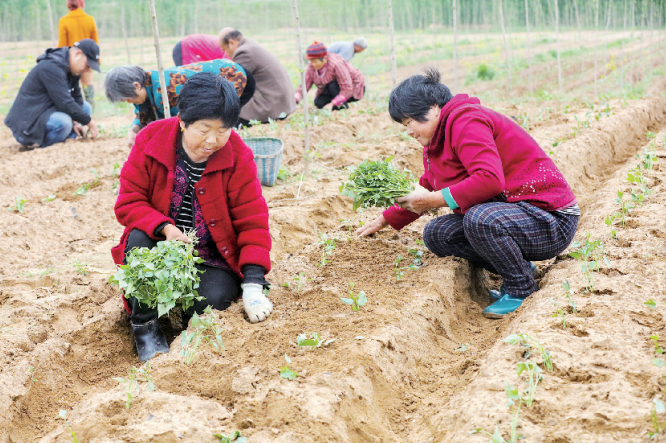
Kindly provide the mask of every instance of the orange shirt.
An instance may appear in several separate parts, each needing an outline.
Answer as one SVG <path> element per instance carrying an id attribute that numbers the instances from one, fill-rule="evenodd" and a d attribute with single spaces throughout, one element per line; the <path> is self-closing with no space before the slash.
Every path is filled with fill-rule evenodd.
<path id="1" fill-rule="evenodd" d="M 97 28 L 93 17 L 87 14 L 82 9 L 77 8 L 66 15 L 59 20 L 59 38 L 58 47 L 72 46 L 76 42 L 86 38 L 92 39 L 99 44 Z"/>

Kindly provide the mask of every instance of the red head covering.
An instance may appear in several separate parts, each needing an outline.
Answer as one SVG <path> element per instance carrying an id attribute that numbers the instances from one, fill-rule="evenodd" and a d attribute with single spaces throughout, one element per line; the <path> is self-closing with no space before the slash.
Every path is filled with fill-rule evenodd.
<path id="1" fill-rule="evenodd" d="M 67 0 L 66 4 L 69 10 L 70 9 L 71 10 L 79 8 L 84 9 L 85 7 L 85 0 Z"/>
<path id="2" fill-rule="evenodd" d="M 324 43 L 319 42 L 315 41 L 312 45 L 308 46 L 306 50 L 306 59 L 314 59 L 326 57 L 327 53 L 327 49 Z"/>

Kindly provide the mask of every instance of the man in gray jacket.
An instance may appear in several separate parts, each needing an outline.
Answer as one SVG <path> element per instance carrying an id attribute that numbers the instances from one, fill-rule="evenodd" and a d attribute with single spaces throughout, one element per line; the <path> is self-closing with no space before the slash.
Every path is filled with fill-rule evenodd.
<path id="1" fill-rule="evenodd" d="M 219 39 L 220 47 L 237 63 L 252 74 L 256 83 L 254 95 L 250 101 L 240 110 L 240 123 L 247 126 L 250 120 L 257 120 L 265 124 L 269 118 L 274 120 L 281 119 L 292 113 L 296 108 L 293 85 L 286 69 L 272 53 L 252 39 L 246 38 L 238 31 L 232 28 L 225 28 L 220 32 Z"/>
<path id="2" fill-rule="evenodd" d="M 91 118 L 92 108 L 82 97 L 79 85 L 80 75 L 92 69 L 99 71 L 99 46 L 91 39 L 83 39 L 72 46 L 53 49 L 49 49 L 37 58 L 37 65 L 30 71 L 20 87 L 18 94 L 5 120 L 5 124 L 11 129 L 14 137 L 19 143 L 25 146 L 36 144 L 43 148 L 86 133 L 83 127 L 87 125 L 93 140 L 98 137 L 98 128 Z"/>

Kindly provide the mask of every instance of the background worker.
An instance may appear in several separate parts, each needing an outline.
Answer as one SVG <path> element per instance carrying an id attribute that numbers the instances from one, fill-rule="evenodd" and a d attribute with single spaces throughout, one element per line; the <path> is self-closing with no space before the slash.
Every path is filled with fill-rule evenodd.
<path id="1" fill-rule="evenodd" d="M 310 61 L 307 68 L 305 77 L 306 83 L 306 90 L 304 94 L 300 85 L 295 94 L 296 103 L 299 103 L 302 98 L 309 90 L 313 84 L 317 86 L 316 97 L 314 101 L 315 106 L 320 109 L 325 108 L 336 110 L 349 108 L 347 103 L 357 101 L 363 97 L 365 89 L 364 77 L 360 71 L 354 67 L 341 56 L 337 54 L 329 54 L 325 45 L 316 41 L 306 49 L 306 58 Z"/>
<path id="2" fill-rule="evenodd" d="M 360 53 L 367 49 L 368 45 L 367 41 L 364 37 L 360 37 L 355 40 L 351 42 L 335 42 L 330 45 L 327 49 L 329 53 L 333 53 L 342 56 L 345 60 L 349 61 L 353 58 L 356 53 Z"/>
<path id="3" fill-rule="evenodd" d="M 175 66 L 179 66 L 218 59 L 231 59 L 220 47 L 217 36 L 202 34 L 192 34 L 184 38 L 176 44 L 173 50 L 173 58 Z"/>
<path id="4" fill-rule="evenodd" d="M 284 118 L 296 110 L 296 104 L 294 98 L 294 88 L 287 70 L 273 54 L 253 40 L 245 37 L 238 31 L 232 28 L 223 28 L 219 36 L 219 45 L 231 58 L 253 76 L 256 86 L 254 96 L 241 110 L 239 122 L 245 126 L 249 125 L 249 120 L 257 120 L 263 123 L 267 123 L 269 118 L 275 120 Z"/>
<path id="5" fill-rule="evenodd" d="M 151 122 L 165 118 L 163 105 L 162 92 L 158 71 L 146 71 L 138 66 L 122 66 L 110 70 L 106 75 L 104 84 L 106 95 L 109 101 L 114 102 L 124 101 L 135 105 L 135 119 L 128 131 L 127 138 L 128 145 L 132 147 L 137 133 Z M 224 77 L 233 84 L 240 98 L 241 107 L 250 100 L 254 92 L 242 66 L 229 60 L 221 59 L 169 68 L 164 70 L 165 80 L 169 83 L 166 88 L 172 116 L 178 114 L 177 103 L 181 88 L 189 78 L 198 72 L 209 72 Z"/>
<path id="6" fill-rule="evenodd" d="M 37 58 L 37 65 L 28 73 L 8 114 L 5 119 L 5 123 L 11 130 L 15 139 L 24 146 L 36 144 L 43 148 L 54 144 L 63 142 L 68 138 L 74 138 L 78 135 L 85 136 L 85 130 L 83 126 L 87 125 L 93 140 L 98 137 L 98 128 L 91 118 L 92 110 L 91 105 L 83 101 L 79 85 L 80 76 L 91 69 L 99 71 L 99 47 L 92 39 L 84 39 L 70 47 L 50 49 Z"/>
<path id="7" fill-rule="evenodd" d="M 58 47 L 72 47 L 74 43 L 84 39 L 93 39 L 99 46 L 98 32 L 94 18 L 83 11 L 86 0 L 67 0 L 67 6 L 70 12 L 59 20 L 59 38 Z M 81 82 L 83 86 L 83 93 L 86 101 L 94 106 L 95 102 L 95 95 L 92 70 L 89 70 L 81 75 Z"/>

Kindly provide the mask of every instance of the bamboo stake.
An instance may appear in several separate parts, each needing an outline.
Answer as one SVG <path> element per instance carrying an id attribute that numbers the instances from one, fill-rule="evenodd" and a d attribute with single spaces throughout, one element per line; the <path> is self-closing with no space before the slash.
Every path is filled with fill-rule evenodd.
<path id="1" fill-rule="evenodd" d="M 529 19 L 528 0 L 525 0 L 525 11 L 526 23 L 527 45 L 527 58 L 528 62 L 529 84 L 530 96 L 533 96 L 533 81 L 532 70 L 531 49 L 530 42 L 529 23 Z"/>
<path id="2" fill-rule="evenodd" d="M 50 0 L 46 0 L 47 5 L 47 9 L 49 17 L 49 22 L 51 34 L 52 47 L 56 47 L 57 46 L 57 42 L 56 35 L 54 27 L 54 22 L 52 10 Z"/>
<path id="3" fill-rule="evenodd" d="M 309 141 L 309 124 L 308 105 L 306 85 L 305 74 L 305 70 L 303 64 L 304 57 L 303 56 L 303 51 L 301 41 L 301 32 L 298 5 L 298 0 L 293 0 L 293 6 L 295 19 L 298 50 L 299 68 L 302 92 L 302 100 L 304 120 L 305 129 L 304 138 L 304 174 L 309 174 L 310 170 Z"/>
<path id="4" fill-rule="evenodd" d="M 388 8 L 389 22 L 390 36 L 391 48 L 392 66 L 391 64 L 393 86 L 395 87 L 397 83 L 397 63 L 395 47 L 394 28 L 392 1 L 388 0 Z"/>
<path id="5" fill-rule="evenodd" d="M 457 64 L 457 15 L 456 0 L 452 0 L 452 9 L 453 31 L 453 58 L 454 84 L 454 93 L 459 93 L 459 82 Z"/>
<path id="6" fill-rule="evenodd" d="M 598 73 L 597 69 L 598 57 L 598 51 L 593 48 L 594 56 L 594 97 L 596 100 L 597 94 L 597 79 Z M 599 0 L 596 0 L 595 15 L 595 28 L 594 30 L 595 34 L 598 30 L 599 12 Z"/>
<path id="7" fill-rule="evenodd" d="M 171 116 L 169 103 L 167 90 L 166 89 L 167 85 L 165 80 L 164 69 L 161 53 L 160 46 L 158 25 L 155 6 L 155 0 L 149 0 L 150 6 L 152 27 L 159 74 L 159 78 L 162 89 L 162 98 L 165 118 L 170 118 Z"/>
<path id="8" fill-rule="evenodd" d="M 506 36 L 504 22 L 504 16 L 503 11 L 502 0 L 499 0 L 499 8 L 500 20 L 503 38 L 505 54 L 506 64 L 507 69 L 508 89 L 510 94 L 512 87 L 510 68 L 509 56 Z"/>
<path id="9" fill-rule="evenodd" d="M 581 84 L 584 85 L 584 65 L 583 44 L 581 30 L 580 17 L 577 2 L 577 0 L 573 0 L 575 12 L 577 27 L 578 32 L 579 46 L 581 61 L 581 69 L 580 73 L 581 77 Z"/>
<path id="10" fill-rule="evenodd" d="M 131 64 L 130 49 L 127 36 L 125 18 L 125 13 L 124 0 L 121 0 L 121 27 L 125 44 L 126 48 L 128 64 L 132 65 Z"/>
<path id="11" fill-rule="evenodd" d="M 608 12 L 605 32 L 604 47 L 604 63 L 603 67 L 604 83 L 606 83 L 606 77 L 608 62 L 608 47 L 609 27 L 611 22 L 611 18 L 612 10 L 611 11 L 612 0 L 609 0 L 608 8 Z"/>
<path id="12" fill-rule="evenodd" d="M 560 58 L 560 9 L 557 3 L 557 0 L 555 0 L 555 49 L 557 52 L 557 81 L 558 89 L 562 94 L 562 61 Z"/>

